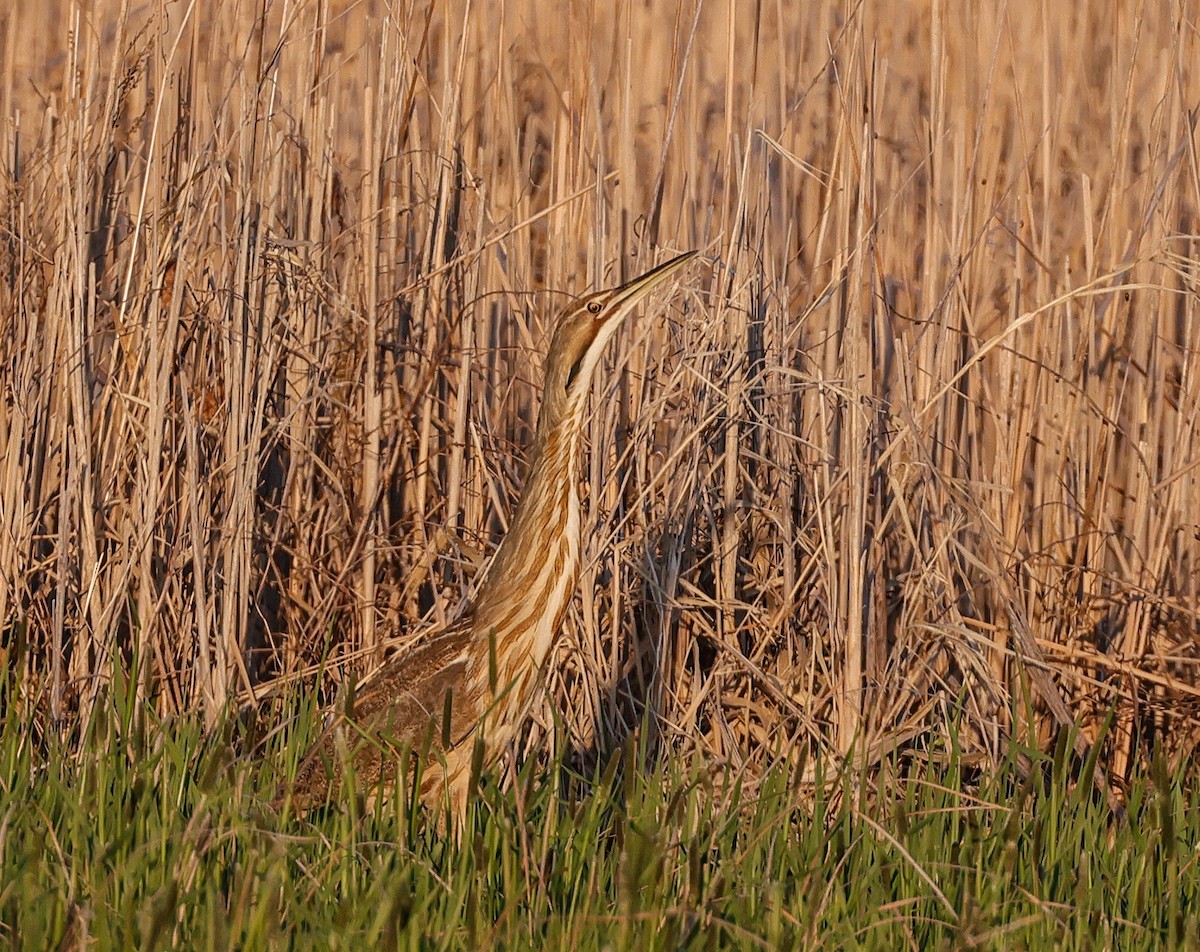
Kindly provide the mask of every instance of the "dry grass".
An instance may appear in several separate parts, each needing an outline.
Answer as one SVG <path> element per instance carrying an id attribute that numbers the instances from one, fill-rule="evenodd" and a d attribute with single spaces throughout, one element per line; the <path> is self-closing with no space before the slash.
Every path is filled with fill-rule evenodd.
<path id="1" fill-rule="evenodd" d="M 674 249 L 701 248 L 706 257 L 665 311 L 631 324 L 596 390 L 586 490 L 591 510 L 583 585 L 529 741 L 605 747 L 635 726 L 647 704 L 663 740 L 754 771 L 781 751 L 872 755 L 940 730 L 961 704 L 968 753 L 994 758 L 1011 737 L 1044 745 L 1059 724 L 1077 720 L 1089 737 L 1116 706 L 1102 761 L 1120 778 L 1153 740 L 1187 752 L 1198 736 L 1200 398 L 1197 212 L 1200 178 L 1191 113 L 1200 101 L 1197 9 L 1193 3 L 807 3 L 649 3 L 159 2 L 133 5 L 16 0 L 0 14 L 0 632 L 30 702 L 69 727 L 135 656 L 142 699 L 164 713 L 202 708 L 210 719 L 278 675 L 301 675 L 327 654 L 366 666 L 388 642 L 448 618 L 499 536 L 518 492 L 548 325 L 563 295 L 619 279 Z"/>

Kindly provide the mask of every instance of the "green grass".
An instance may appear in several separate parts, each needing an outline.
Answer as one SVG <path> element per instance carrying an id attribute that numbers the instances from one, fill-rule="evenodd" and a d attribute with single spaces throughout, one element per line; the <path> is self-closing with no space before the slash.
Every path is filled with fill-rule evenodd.
<path id="1" fill-rule="evenodd" d="M 909 758 L 858 784 L 846 775 L 812 788 L 797 786 L 781 768 L 751 788 L 676 758 L 652 763 L 631 747 L 586 782 L 558 766 L 552 783 L 530 767 L 507 795 L 489 786 L 475 805 L 461 848 L 439 835 L 423 813 L 391 806 L 362 817 L 353 809 L 305 819 L 278 815 L 269 807 L 280 771 L 288 770 L 310 729 L 311 712 L 302 710 L 297 731 L 271 739 L 258 756 L 235 756 L 229 735 L 206 738 L 195 722 L 138 725 L 130 702 L 108 703 L 84 739 L 38 744 L 17 712 L 5 720 L 0 745 L 0 936 L 21 948 L 354 948 L 475 949 L 912 948 L 1065 949 L 1195 947 L 1200 880 L 1194 856 L 1200 833 L 1200 784 L 1158 767 L 1132 784 L 1127 821 L 1117 823 L 1091 787 L 1072 783 L 1065 743 L 1022 781 L 1014 769 L 974 779 L 951 758 Z"/>

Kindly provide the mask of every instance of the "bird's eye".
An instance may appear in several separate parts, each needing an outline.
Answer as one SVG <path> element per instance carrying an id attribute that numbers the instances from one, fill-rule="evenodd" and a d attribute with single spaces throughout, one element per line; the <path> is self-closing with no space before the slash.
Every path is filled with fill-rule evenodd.
<path id="1" fill-rule="evenodd" d="M 602 310 L 602 304 L 597 301 L 588 302 L 587 308 L 590 313 L 597 314 Z"/>

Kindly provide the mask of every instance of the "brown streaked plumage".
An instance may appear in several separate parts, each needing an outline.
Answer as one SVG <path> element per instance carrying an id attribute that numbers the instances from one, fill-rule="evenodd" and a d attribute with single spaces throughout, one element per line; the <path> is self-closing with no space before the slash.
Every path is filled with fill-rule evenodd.
<path id="1" fill-rule="evenodd" d="M 579 298 L 563 312 L 557 323 L 546 362 L 544 390 L 525 488 L 509 529 L 486 572 L 477 595 L 454 624 L 390 659 L 363 683 L 354 700 L 321 735 L 301 765 L 292 791 L 293 803 L 302 810 L 326 803 L 340 790 L 342 766 L 349 761 L 362 789 L 378 793 L 393 788 L 406 750 L 435 749 L 439 755 L 424 758 L 420 794 L 430 806 L 448 802 L 452 815 L 461 817 L 466 804 L 477 742 L 486 766 L 504 749 L 528 712 L 540 670 L 557 635 L 577 583 L 580 551 L 579 439 L 592 378 L 606 344 L 635 305 L 675 274 L 696 252 L 688 252 L 619 287 Z"/>

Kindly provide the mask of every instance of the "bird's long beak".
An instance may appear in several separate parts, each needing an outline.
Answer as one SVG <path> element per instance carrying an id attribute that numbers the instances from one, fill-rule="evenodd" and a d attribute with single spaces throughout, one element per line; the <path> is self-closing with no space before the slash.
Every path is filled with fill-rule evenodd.
<path id="1" fill-rule="evenodd" d="M 600 317 L 601 322 L 626 313 L 653 290 L 663 284 L 680 270 L 682 266 L 697 255 L 698 251 L 689 251 L 658 266 L 614 290 Z"/>

